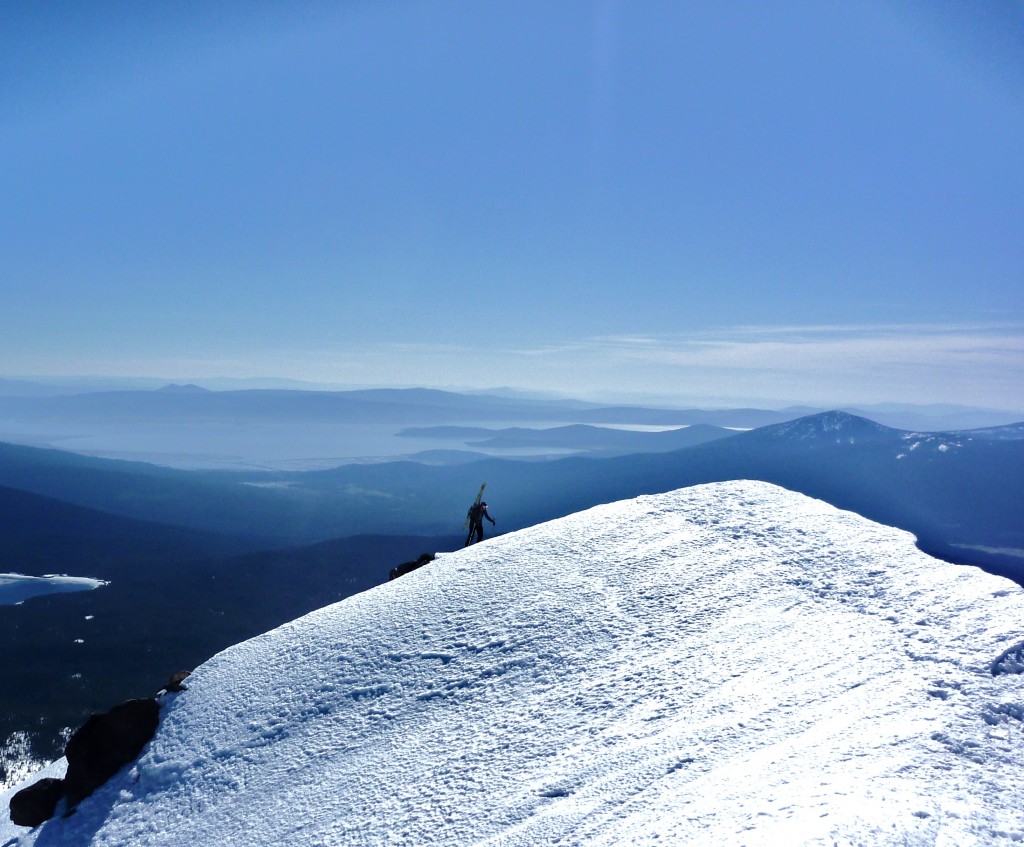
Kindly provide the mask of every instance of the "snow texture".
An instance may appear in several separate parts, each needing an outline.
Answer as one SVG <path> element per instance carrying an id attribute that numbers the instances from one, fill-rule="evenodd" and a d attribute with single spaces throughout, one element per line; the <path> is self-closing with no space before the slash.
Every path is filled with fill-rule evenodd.
<path id="1" fill-rule="evenodd" d="M 912 536 L 769 484 L 731 481 L 607 505 L 441 556 L 430 565 L 225 651 L 194 671 L 186 693 L 167 697 L 159 732 L 138 761 L 85 801 L 76 814 L 31 831 L 0 825 L 1 845 L 503 845 L 702 845 L 815 844 L 988 845 L 1024 842 L 1024 665 L 1021 654 L 1024 592 L 1007 580 L 935 560 L 915 549 Z"/>

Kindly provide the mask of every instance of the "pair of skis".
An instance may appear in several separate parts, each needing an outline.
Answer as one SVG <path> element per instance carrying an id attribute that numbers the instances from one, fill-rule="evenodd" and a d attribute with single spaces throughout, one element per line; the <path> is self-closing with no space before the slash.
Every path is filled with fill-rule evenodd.
<path id="1" fill-rule="evenodd" d="M 480 504 L 484 490 L 486 486 L 486 481 L 481 486 L 474 502 L 473 507 L 467 514 L 463 528 L 464 532 L 469 527 L 470 515 L 476 507 Z"/>

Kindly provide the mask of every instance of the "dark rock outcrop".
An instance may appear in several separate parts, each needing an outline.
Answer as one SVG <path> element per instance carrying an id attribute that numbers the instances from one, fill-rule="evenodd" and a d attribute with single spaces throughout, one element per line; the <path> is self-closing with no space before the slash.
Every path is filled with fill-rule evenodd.
<path id="1" fill-rule="evenodd" d="M 18 826 L 37 827 L 52 817 L 59 801 L 64 795 L 65 788 L 63 779 L 44 778 L 16 793 L 11 799 L 9 804 L 11 821 Z"/>
<path id="2" fill-rule="evenodd" d="M 105 713 L 91 716 L 71 737 L 65 749 L 68 767 L 64 785 L 70 806 L 75 806 L 111 777 L 122 767 L 135 759 L 155 733 L 159 722 L 159 705 L 153 697 L 126 701 Z"/>
<path id="3" fill-rule="evenodd" d="M 171 693 L 183 692 L 189 689 L 182 682 L 191 675 L 191 671 L 180 671 L 171 675 L 168 681 L 162 690 Z"/>
<path id="4" fill-rule="evenodd" d="M 422 553 L 415 561 L 405 562 L 391 569 L 389 573 L 389 580 L 393 580 L 429 563 L 435 559 L 435 555 L 431 553 Z"/>
<path id="5" fill-rule="evenodd" d="M 124 765 L 134 761 L 154 735 L 159 724 L 159 701 L 153 697 L 126 701 L 105 713 L 92 715 L 70 738 L 64 750 L 68 765 L 65 779 L 44 778 L 15 794 L 10 801 L 10 819 L 17 826 L 35 827 L 52 818 L 59 801 L 65 797 L 71 810 L 120 770 Z M 188 690 L 181 682 L 190 675 L 190 671 L 180 671 L 171 676 L 163 691 L 178 692 Z"/>

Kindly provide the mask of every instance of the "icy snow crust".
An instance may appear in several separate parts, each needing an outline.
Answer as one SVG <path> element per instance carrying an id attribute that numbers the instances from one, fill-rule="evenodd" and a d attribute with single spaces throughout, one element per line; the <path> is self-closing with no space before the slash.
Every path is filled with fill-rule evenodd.
<path id="1" fill-rule="evenodd" d="M 19 835 L 18 845 L 445 845 L 1000 844 L 1024 840 L 1024 687 L 1011 659 L 1024 636 L 1024 592 L 1006 580 L 937 561 L 917 551 L 910 535 L 769 484 L 731 481 L 607 505 L 449 554 L 410 575 L 306 616 L 214 657 L 191 676 L 189 691 L 168 700 L 157 736 L 140 759 L 82 804 L 78 813 L 32 831 L 0 826 L 0 842 Z"/>

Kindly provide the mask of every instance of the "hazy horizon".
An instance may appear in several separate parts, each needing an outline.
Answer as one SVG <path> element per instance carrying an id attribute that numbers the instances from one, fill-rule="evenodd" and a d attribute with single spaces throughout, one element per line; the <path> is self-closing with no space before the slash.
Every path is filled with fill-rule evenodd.
<path id="1" fill-rule="evenodd" d="M 504 385 L 471 386 L 456 384 L 438 384 L 330 383 L 288 378 L 215 376 L 209 377 L 188 377 L 84 375 L 16 375 L 0 375 L 0 394 L 16 396 L 16 392 L 4 390 L 7 383 L 22 383 L 26 386 L 48 387 L 55 392 L 77 393 L 134 390 L 150 391 L 173 386 L 195 386 L 209 391 L 278 390 L 340 392 L 374 390 L 408 390 L 423 389 L 470 395 L 506 396 L 524 399 L 579 402 L 600 405 L 650 406 L 669 409 L 701 408 L 711 409 L 759 408 L 776 410 L 805 407 L 825 410 L 861 407 L 865 409 L 882 408 L 983 411 L 1024 415 L 1024 408 L 1010 405 L 988 406 L 948 402 L 920 403 L 889 400 L 870 402 L 842 401 L 838 399 L 815 402 L 758 396 L 726 397 L 641 393 L 610 389 L 570 393 L 556 390 Z"/>

